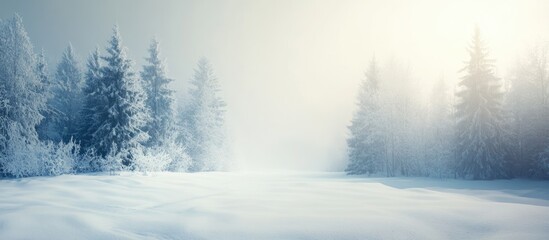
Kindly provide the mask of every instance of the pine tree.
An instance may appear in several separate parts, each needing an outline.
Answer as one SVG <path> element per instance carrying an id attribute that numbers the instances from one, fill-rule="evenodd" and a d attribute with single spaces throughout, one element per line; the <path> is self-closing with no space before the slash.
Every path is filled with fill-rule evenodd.
<path id="1" fill-rule="evenodd" d="M 107 104 L 107 99 L 103 91 L 106 87 L 102 81 L 101 64 L 100 51 L 97 49 L 89 55 L 87 62 L 87 71 L 85 75 L 85 85 L 83 89 L 83 94 L 84 100 L 82 109 L 80 115 L 81 121 L 79 127 L 78 139 L 80 142 L 84 151 L 93 150 L 93 136 L 95 132 L 99 127 L 101 119 L 105 119 L 108 112 L 106 108 Z"/>
<path id="2" fill-rule="evenodd" d="M 70 43 L 64 52 L 61 60 L 57 66 L 55 77 L 55 82 L 53 90 L 54 94 L 51 100 L 51 106 L 59 113 L 59 117 L 55 120 L 55 131 L 59 133 L 60 139 L 55 139 L 67 143 L 71 139 L 77 137 L 80 113 L 83 101 L 82 90 L 84 83 L 78 60 L 74 53 L 72 45 Z"/>
<path id="3" fill-rule="evenodd" d="M 392 58 L 386 65 L 380 77 L 383 81 L 382 87 L 379 96 L 381 122 L 380 127 L 384 136 L 385 148 L 384 150 L 386 155 L 384 165 L 386 176 L 395 176 L 399 175 L 408 176 L 413 176 L 422 175 L 421 162 L 424 158 L 424 128 L 423 123 L 425 117 L 421 114 L 424 110 L 413 94 L 419 92 L 419 85 L 411 76 L 409 68 L 399 62 L 396 58 Z"/>
<path id="4" fill-rule="evenodd" d="M 546 120 L 549 119 L 549 54 L 548 56 L 549 51 L 547 45 L 542 49 L 537 51 L 538 55 L 534 59 L 535 72 L 534 82 L 539 88 L 537 90 L 541 106 L 540 111 L 537 115 L 538 116 L 537 121 L 539 128 L 539 133 L 534 136 L 541 140 L 535 145 L 537 147 L 545 145 L 544 151 L 538 155 L 535 162 L 533 171 L 536 176 L 544 178 L 549 178 L 549 121 Z"/>
<path id="5" fill-rule="evenodd" d="M 42 87 L 40 90 L 41 94 L 45 94 L 46 102 L 50 100 L 52 96 L 51 92 L 52 84 L 52 80 L 50 75 L 48 69 L 47 63 L 45 57 L 44 50 L 37 56 L 36 68 L 37 74 L 39 78 L 42 83 Z M 44 118 L 37 127 L 37 131 L 40 139 L 43 140 L 50 140 L 57 137 L 57 133 L 53 129 L 53 122 L 52 120 L 56 117 L 56 113 L 52 107 L 47 104 L 45 109 L 41 113 Z"/>
<path id="6" fill-rule="evenodd" d="M 452 137 L 453 139 L 452 125 L 450 121 L 450 105 L 449 103 L 445 80 L 442 78 L 436 82 L 431 94 L 429 117 L 427 123 L 427 129 L 426 154 L 424 162 L 428 175 L 441 177 L 450 175 L 449 172 L 453 157 Z"/>
<path id="7" fill-rule="evenodd" d="M 39 159 L 24 155 L 33 151 L 32 146 L 39 144 L 36 128 L 43 118 L 42 113 L 45 108 L 46 97 L 43 91 L 44 86 L 36 71 L 36 56 L 33 51 L 33 47 L 23 26 L 22 19 L 17 15 L 10 20 L 2 22 L 0 28 L 0 89 L 2 93 L 0 99 L 1 106 L 0 119 L 0 166 L 0 171 L 5 175 L 10 175 L 19 177 L 33 175 L 40 169 Z"/>
<path id="8" fill-rule="evenodd" d="M 547 105 L 549 77 L 548 48 L 539 46 L 532 49 L 523 62 L 518 62 L 516 68 L 510 78 L 511 86 L 506 106 L 512 115 L 513 145 L 513 149 L 516 157 L 513 162 L 513 172 L 515 176 L 530 177 L 534 176 L 541 177 L 548 177 L 549 170 L 546 166 L 547 153 L 546 149 L 549 142 L 549 123 L 546 121 L 549 116 L 549 110 Z"/>
<path id="9" fill-rule="evenodd" d="M 146 59 L 149 65 L 145 65 L 141 75 L 144 85 L 144 89 L 147 94 L 147 98 L 146 103 L 151 113 L 151 121 L 146 125 L 145 130 L 150 136 L 148 145 L 153 146 L 161 146 L 170 138 L 169 136 L 173 130 L 173 111 L 172 109 L 173 99 L 172 95 L 173 91 L 168 88 L 168 84 L 173 80 L 166 77 L 166 75 L 162 60 L 160 58 L 159 44 L 157 40 L 153 39 L 150 46 L 149 53 L 149 57 Z"/>
<path id="10" fill-rule="evenodd" d="M 191 99 L 189 104 L 185 110 L 180 113 L 180 124 L 181 132 L 179 137 L 179 141 L 184 144 L 193 162 L 190 171 L 205 171 L 216 170 L 221 168 L 224 152 L 224 116 L 226 103 L 217 95 L 220 90 L 218 82 L 209 63 L 206 59 L 201 59 L 198 64 L 191 82 L 192 86 L 190 93 Z"/>
<path id="11" fill-rule="evenodd" d="M 36 60 L 36 73 L 41 83 L 39 90 L 40 93 L 47 97 L 51 97 L 50 89 L 51 85 L 51 78 L 48 70 L 48 66 L 45 57 L 44 49 L 37 55 Z"/>
<path id="12" fill-rule="evenodd" d="M 375 59 L 373 59 L 366 74 L 366 78 L 361 84 L 360 91 L 358 97 L 358 109 L 354 116 L 349 128 L 351 135 L 347 142 L 349 150 L 349 163 L 345 171 L 349 174 L 369 174 L 376 173 L 382 170 L 385 156 L 384 151 L 385 145 L 381 127 L 380 129 L 381 119 L 381 111 L 379 103 L 379 72 Z"/>
<path id="13" fill-rule="evenodd" d="M 502 97 L 501 80 L 494 75 L 492 60 L 488 59 L 488 53 L 481 39 L 479 30 L 477 27 L 469 51 L 470 58 L 464 70 L 466 73 L 458 84 L 462 88 L 457 94 L 459 101 L 455 114 L 458 119 L 457 130 L 458 151 L 460 155 L 455 169 L 459 175 L 476 179 L 490 179 L 506 177 L 507 173 L 505 158 L 505 134 L 503 129 L 504 119 L 502 108 Z"/>
<path id="14" fill-rule="evenodd" d="M 116 155 L 120 160 L 122 165 L 131 167 L 134 151 L 139 149 L 144 141 L 148 140 L 148 134 L 142 130 L 149 120 L 149 113 L 145 103 L 146 96 L 142 88 L 141 80 L 136 77 L 132 67 L 132 62 L 127 58 L 117 26 L 113 31 L 113 35 L 106 50 L 108 55 L 103 57 L 106 63 L 101 69 L 101 82 L 104 88 L 100 90 L 102 96 L 106 98 L 106 112 L 101 112 L 97 113 L 99 125 L 97 129 L 94 133 L 92 143 L 98 154 L 104 157 L 108 155 Z"/>

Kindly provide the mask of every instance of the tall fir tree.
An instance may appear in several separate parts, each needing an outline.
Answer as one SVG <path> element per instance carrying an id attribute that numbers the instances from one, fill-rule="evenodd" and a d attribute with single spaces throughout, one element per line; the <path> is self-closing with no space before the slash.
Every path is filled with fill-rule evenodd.
<path id="1" fill-rule="evenodd" d="M 511 86 L 506 106 L 511 114 L 513 137 L 513 148 L 516 157 L 513 162 L 512 166 L 514 175 L 524 177 L 549 177 L 549 151 L 546 150 L 549 142 L 549 123 L 547 120 L 549 116 L 548 100 L 549 92 L 548 86 L 549 84 L 549 52 L 547 46 L 538 45 L 530 50 L 524 61 L 519 61 L 510 78 L 510 82 Z"/>
<path id="2" fill-rule="evenodd" d="M 33 147 L 39 143 L 36 127 L 44 119 L 42 114 L 46 106 L 46 96 L 43 91 L 43 83 L 37 73 L 37 57 L 33 51 L 33 47 L 23 26 L 22 19 L 17 15 L 11 19 L 0 23 L 0 90 L 2 92 L 0 99 L 1 106 L 0 111 L 0 174 L 19 177 L 32 175 L 40 169 L 39 159 L 25 154 L 33 151 Z"/>
<path id="3" fill-rule="evenodd" d="M 375 59 L 372 59 L 364 80 L 361 84 L 357 103 L 358 109 L 355 113 L 350 125 L 349 130 L 351 135 L 347 141 L 349 157 L 349 163 L 345 171 L 349 174 L 371 174 L 379 172 L 383 170 L 383 165 L 385 161 L 385 144 L 382 130 L 380 125 L 382 120 L 381 111 L 379 100 L 379 71 Z"/>
<path id="4" fill-rule="evenodd" d="M 103 93 L 106 88 L 105 84 L 102 82 L 101 61 L 100 53 L 97 47 L 90 55 L 87 61 L 87 70 L 85 74 L 85 85 L 83 88 L 83 94 L 84 100 L 82 109 L 80 115 L 81 121 L 79 125 L 78 140 L 82 146 L 83 151 L 93 150 L 94 145 L 93 140 L 94 133 L 98 129 L 102 119 L 105 119 L 108 112 L 107 96 Z"/>
<path id="5" fill-rule="evenodd" d="M 199 61 L 191 82 L 192 86 L 190 90 L 191 99 L 188 105 L 184 110 L 180 112 L 179 124 L 181 129 L 178 139 L 186 148 L 192 160 L 191 171 L 205 171 L 218 170 L 223 167 L 225 154 L 224 116 L 226 104 L 218 94 L 220 90 L 219 84 L 217 79 L 214 75 L 212 68 L 209 62 L 204 58 Z"/>
<path id="6" fill-rule="evenodd" d="M 73 49 L 72 45 L 69 43 L 60 61 L 57 66 L 53 91 L 53 96 L 50 102 L 51 106 L 59 113 L 58 118 L 54 120 L 55 130 L 59 135 L 59 139 L 53 139 L 58 141 L 62 141 L 66 143 L 72 139 L 77 137 L 81 109 L 83 100 L 82 89 L 84 85 L 84 81 L 79 63 Z"/>
<path id="7" fill-rule="evenodd" d="M 381 121 L 380 127 L 383 133 L 385 144 L 385 158 L 384 169 L 387 176 L 395 176 L 399 175 L 408 176 L 422 175 L 421 162 L 424 158 L 424 127 L 421 123 L 425 122 L 423 114 L 418 114 L 424 110 L 416 97 L 415 99 L 414 94 L 420 91 L 418 82 L 411 75 L 409 67 L 401 63 L 395 58 L 391 58 L 385 66 L 380 78 L 383 79 L 382 86 L 379 96 Z"/>
<path id="8" fill-rule="evenodd" d="M 123 165 L 131 168 L 134 157 L 135 150 L 140 149 L 142 145 L 148 138 L 148 134 L 141 129 L 148 123 L 150 119 L 149 112 L 145 103 L 146 95 L 143 90 L 141 80 L 136 75 L 132 68 L 132 62 L 127 58 L 125 49 L 122 44 L 122 40 L 117 26 L 113 30 L 113 35 L 106 50 L 108 55 L 103 57 L 106 63 L 101 69 L 101 82 L 104 88 L 100 90 L 102 96 L 106 98 L 106 112 L 101 112 L 97 113 L 98 118 L 98 124 L 97 129 L 94 133 L 92 143 L 98 154 L 102 156 L 106 156 L 117 155 L 116 159 Z"/>
<path id="9" fill-rule="evenodd" d="M 36 68 L 37 74 L 39 78 L 42 83 L 42 87 L 40 90 L 45 97 L 47 102 L 51 99 L 52 95 L 51 91 L 52 87 L 52 79 L 50 75 L 45 57 L 44 51 L 43 49 L 37 57 L 36 64 Z M 53 129 L 53 120 L 56 115 L 56 111 L 48 104 L 47 104 L 45 109 L 41 113 L 44 118 L 37 127 L 37 131 L 40 139 L 43 140 L 49 140 L 55 137 L 57 134 Z"/>
<path id="10" fill-rule="evenodd" d="M 456 107 L 457 127 L 457 140 L 459 156 L 456 165 L 456 172 L 463 177 L 477 179 L 491 179 L 508 177 L 508 173 L 505 158 L 505 146 L 504 118 L 502 108 L 503 93 L 501 87 L 501 80 L 495 76 L 493 68 L 493 60 L 488 58 L 488 52 L 481 39 L 480 32 L 477 26 L 469 50 L 470 58 L 462 71 L 466 72 L 459 83 L 461 89 L 457 94 L 459 101 Z"/>
<path id="11" fill-rule="evenodd" d="M 151 121 L 145 126 L 145 130 L 150 136 L 148 143 L 149 146 L 161 146 L 169 139 L 173 131 L 174 124 L 172 104 L 173 106 L 173 90 L 170 90 L 168 86 L 173 80 L 166 77 L 164 66 L 160 56 L 159 42 L 155 39 L 153 39 L 149 49 L 149 57 L 146 59 L 148 64 L 144 66 L 141 75 L 143 81 L 144 89 L 147 95 L 146 103 L 151 112 Z"/>
<path id="12" fill-rule="evenodd" d="M 427 175 L 439 177 L 450 176 L 451 165 L 453 162 L 453 155 L 453 126 L 450 119 L 451 111 L 445 80 L 444 78 L 440 78 L 435 84 L 432 90 L 430 105 L 430 109 L 426 129 L 426 152 L 424 161 L 424 165 Z"/>

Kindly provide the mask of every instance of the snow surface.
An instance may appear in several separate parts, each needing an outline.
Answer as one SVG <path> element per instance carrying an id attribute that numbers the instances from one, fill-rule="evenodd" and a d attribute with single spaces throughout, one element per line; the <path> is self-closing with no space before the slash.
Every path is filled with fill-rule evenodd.
<path id="1" fill-rule="evenodd" d="M 123 173 L 119 176 L 101 175 L 71 175 L 0 180 L 0 239 L 549 239 L 549 182 L 524 180 L 473 181 L 420 178 L 373 178 L 349 177 L 341 173 L 157 173 L 149 174 Z"/>

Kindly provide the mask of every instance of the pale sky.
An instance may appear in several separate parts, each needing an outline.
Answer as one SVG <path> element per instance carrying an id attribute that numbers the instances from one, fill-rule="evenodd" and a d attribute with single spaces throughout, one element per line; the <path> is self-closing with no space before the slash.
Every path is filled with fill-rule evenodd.
<path id="1" fill-rule="evenodd" d="M 466 48 L 477 23 L 497 64 L 498 74 L 503 77 L 519 56 L 534 44 L 549 44 L 549 1 L 478 1 L 371 1 L 331 0 L 307 1 L 292 0 L 176 1 L 111 1 L 107 0 L 85 1 L 54 0 L 50 1 L 0 0 L 0 18 L 10 18 L 15 12 L 20 15 L 36 49 L 44 49 L 52 71 L 68 42 L 72 43 L 82 62 L 97 45 L 103 51 L 114 24 L 118 24 L 130 57 L 136 62 L 135 69 L 140 71 L 151 38 L 155 36 L 159 39 L 170 77 L 175 79 L 173 86 L 178 92 L 178 98 L 184 99 L 185 88 L 197 60 L 203 56 L 210 60 L 221 83 L 222 94 L 228 104 L 227 125 L 236 166 L 243 170 L 272 169 L 309 170 L 342 170 L 346 163 L 346 147 L 347 127 L 353 113 L 357 88 L 368 63 L 374 54 L 382 62 L 395 58 L 407 65 L 418 83 L 428 92 L 432 82 L 443 76 L 450 86 L 455 82 L 467 56 Z"/>

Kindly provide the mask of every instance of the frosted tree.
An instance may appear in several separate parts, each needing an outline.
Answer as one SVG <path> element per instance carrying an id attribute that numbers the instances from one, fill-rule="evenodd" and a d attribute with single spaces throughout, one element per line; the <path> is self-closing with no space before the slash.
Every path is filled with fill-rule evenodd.
<path id="1" fill-rule="evenodd" d="M 71 139 L 77 137 L 78 128 L 80 120 L 79 118 L 83 100 L 82 90 L 84 83 L 84 81 L 77 57 L 75 56 L 73 48 L 71 44 L 69 44 L 62 56 L 60 61 L 57 66 L 53 90 L 54 95 L 50 102 L 51 106 L 59 113 L 58 117 L 55 121 L 55 129 L 61 139 L 53 139 L 62 141 L 66 143 Z"/>
<path id="2" fill-rule="evenodd" d="M 513 148 L 516 158 L 513 162 L 513 171 L 514 175 L 527 177 L 538 176 L 546 177 L 548 170 L 543 162 L 546 153 L 545 149 L 548 145 L 549 137 L 549 124 L 547 120 L 549 116 L 547 101 L 548 92 L 549 76 L 548 51 L 547 47 L 537 46 L 531 50 L 527 56 L 522 62 L 518 62 L 516 67 L 510 77 L 511 86 L 506 105 L 512 117 L 511 125 L 513 133 Z"/>
<path id="3" fill-rule="evenodd" d="M 105 105 L 101 107 L 93 114 L 97 125 L 94 126 L 91 144 L 100 156 L 115 155 L 122 165 L 126 166 L 131 168 L 134 151 L 139 149 L 144 141 L 148 140 L 148 134 L 142 130 L 149 120 L 149 113 L 145 103 L 146 96 L 142 88 L 141 80 L 136 77 L 132 67 L 132 62 L 127 58 L 117 26 L 113 31 L 112 37 L 106 50 L 108 55 L 103 57 L 106 63 L 101 69 L 100 87 L 99 92 Z"/>
<path id="4" fill-rule="evenodd" d="M 344 170 L 349 174 L 369 174 L 376 173 L 383 170 L 383 165 L 385 160 L 385 156 L 384 152 L 385 146 L 383 131 L 380 126 L 382 119 L 379 101 L 379 71 L 375 59 L 372 59 L 368 70 L 365 75 L 365 79 L 361 83 L 357 104 L 358 110 L 356 111 L 349 127 L 350 136 L 347 140 L 349 161 L 347 168 Z"/>
<path id="5" fill-rule="evenodd" d="M 46 97 L 43 91 L 44 87 L 36 69 L 36 56 L 33 51 L 32 45 L 23 26 L 21 18 L 17 15 L 11 19 L 0 23 L 0 89 L 1 93 L 0 98 L 0 137 L 0 169 L 4 175 L 23 176 L 33 175 L 40 166 L 39 158 L 30 157 L 34 146 L 39 143 L 36 128 L 43 118 L 42 113 L 45 108 Z"/>
<path id="6" fill-rule="evenodd" d="M 36 57 L 36 73 L 41 83 L 39 89 L 37 90 L 47 98 L 51 98 L 50 88 L 52 83 L 51 82 L 51 77 L 49 72 L 48 69 L 47 60 L 46 62 L 44 50 L 42 50 Z"/>
<path id="7" fill-rule="evenodd" d="M 141 77 L 143 81 L 143 87 L 147 95 L 146 103 L 151 112 L 151 121 L 144 127 L 150 136 L 148 144 L 151 146 L 160 146 L 170 139 L 169 135 L 173 132 L 174 123 L 172 106 L 173 104 L 173 91 L 168 88 L 169 83 L 173 80 L 166 77 L 164 66 L 160 56 L 159 44 L 157 40 L 153 38 L 149 50 L 149 56 L 147 59 L 147 65 L 145 65 L 141 73 Z"/>
<path id="8" fill-rule="evenodd" d="M 48 140 L 56 138 L 58 139 L 58 133 L 53 129 L 54 125 L 54 121 L 53 120 L 57 118 L 57 113 L 51 106 L 47 105 L 45 109 L 41 113 L 44 118 L 37 127 L 37 131 L 40 139 L 43 140 Z M 52 96 L 51 92 L 52 84 L 52 79 L 50 75 L 44 53 L 43 49 L 42 52 L 37 56 L 36 63 L 36 68 L 37 74 L 42 84 L 40 91 L 46 97 L 46 102 L 50 100 Z"/>
<path id="9" fill-rule="evenodd" d="M 426 156 L 424 160 L 425 167 L 427 171 L 427 175 L 441 177 L 450 175 L 449 170 L 453 160 L 453 126 L 450 118 L 451 114 L 447 88 L 444 78 L 440 78 L 435 84 L 432 90 L 429 112 L 426 127 L 427 132 L 426 137 Z"/>
<path id="10" fill-rule="evenodd" d="M 81 121 L 79 127 L 78 139 L 80 142 L 84 150 L 89 150 L 92 145 L 93 147 L 93 141 L 92 143 L 94 133 L 99 127 L 101 119 L 105 119 L 108 112 L 106 108 L 107 104 L 106 98 L 102 90 L 107 89 L 102 82 L 101 65 L 101 60 L 99 50 L 97 49 L 89 55 L 87 62 L 87 70 L 85 74 L 85 85 L 83 88 L 83 97 L 84 99 L 82 109 L 80 115 Z"/>
<path id="11" fill-rule="evenodd" d="M 185 110 L 181 111 L 179 119 L 179 123 L 181 130 L 178 140 L 184 144 L 193 162 L 190 168 L 191 171 L 207 171 L 220 169 L 223 165 L 224 151 L 224 116 L 226 104 L 218 95 L 220 90 L 219 83 L 213 73 L 212 67 L 206 59 L 201 59 L 198 64 L 191 82 L 192 86 L 190 90 L 191 99 Z"/>
<path id="12" fill-rule="evenodd" d="M 420 84 L 411 76 L 409 68 L 392 58 L 385 66 L 381 77 L 383 80 L 380 95 L 380 99 L 383 127 L 385 134 L 385 149 L 386 153 L 385 166 L 385 171 L 387 176 L 395 176 L 400 175 L 409 176 L 422 175 L 424 170 L 421 165 L 424 158 L 424 125 L 425 119 L 424 114 L 425 110 L 414 95 L 418 92 Z"/>
<path id="13" fill-rule="evenodd" d="M 548 47 L 546 46 L 537 51 L 538 54 L 533 56 L 534 62 L 534 82 L 539 88 L 536 92 L 540 103 L 542 106 L 536 122 L 539 123 L 539 131 L 536 137 L 540 137 L 540 141 L 534 146 L 537 147 L 541 145 L 545 147 L 544 151 L 538 155 L 534 165 L 534 175 L 545 178 L 549 178 L 549 121 L 546 120 L 549 119 L 549 54 Z"/>
<path id="14" fill-rule="evenodd" d="M 463 70 L 466 74 L 459 81 L 460 90 L 457 94 L 459 101 L 456 107 L 457 127 L 457 142 L 460 155 L 456 165 L 456 170 L 459 175 L 476 179 L 489 179 L 507 177 L 504 142 L 505 134 L 503 129 L 504 119 L 502 108 L 502 97 L 501 80 L 494 75 L 492 60 L 488 59 L 488 53 L 480 36 L 480 30 L 476 28 L 472 43 L 469 48 L 470 59 Z"/>

